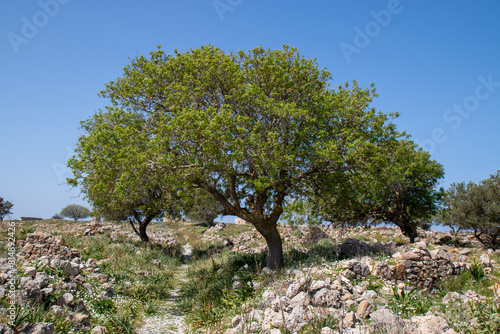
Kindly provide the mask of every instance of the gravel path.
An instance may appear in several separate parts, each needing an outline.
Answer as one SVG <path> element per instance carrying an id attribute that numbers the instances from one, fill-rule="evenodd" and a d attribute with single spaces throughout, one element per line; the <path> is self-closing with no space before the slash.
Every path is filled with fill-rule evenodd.
<path id="1" fill-rule="evenodd" d="M 191 245 L 187 244 L 183 248 L 183 259 L 184 265 L 181 266 L 181 269 L 174 273 L 174 282 L 176 285 L 170 292 L 170 297 L 158 306 L 158 311 L 156 315 L 145 318 L 143 324 L 136 332 L 138 334 L 181 334 L 188 333 L 186 324 L 185 324 L 183 316 L 181 316 L 179 311 L 176 307 L 176 302 L 180 296 L 179 293 L 180 292 L 179 283 L 187 281 L 186 275 L 188 268 L 187 264 L 192 253 L 192 249 Z"/>

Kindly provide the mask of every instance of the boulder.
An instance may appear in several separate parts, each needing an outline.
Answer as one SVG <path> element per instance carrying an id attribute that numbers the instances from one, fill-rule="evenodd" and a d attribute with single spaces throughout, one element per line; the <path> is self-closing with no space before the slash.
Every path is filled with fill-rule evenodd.
<path id="1" fill-rule="evenodd" d="M 411 322 L 415 324 L 418 328 L 421 334 L 440 334 L 445 332 L 449 330 L 449 326 L 445 319 L 441 317 L 435 316 L 429 311 L 426 316 L 415 316 L 411 318 Z"/>
<path id="2" fill-rule="evenodd" d="M 370 314 L 370 318 L 372 319 L 372 325 L 375 330 L 382 330 L 392 329 L 400 326 L 403 322 L 401 317 L 394 314 L 388 309 L 380 309 Z"/>
<path id="3" fill-rule="evenodd" d="M 315 294 L 314 295 L 311 304 L 317 307 L 326 307 L 339 308 L 341 305 L 341 297 L 340 293 L 336 290 L 330 290 L 326 288 L 324 288 L 320 290 Z"/>

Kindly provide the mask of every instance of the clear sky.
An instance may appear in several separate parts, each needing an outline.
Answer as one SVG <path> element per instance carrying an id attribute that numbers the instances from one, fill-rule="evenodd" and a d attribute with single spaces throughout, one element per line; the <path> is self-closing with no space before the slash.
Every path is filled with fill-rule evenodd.
<path id="1" fill-rule="evenodd" d="M 0 196 L 14 204 L 12 219 L 27 216 L 49 218 L 68 204 L 85 204 L 78 191 L 63 183 L 71 175 L 65 164 L 80 136 L 79 123 L 110 102 L 97 96 L 107 82 L 121 76 L 123 67 L 136 55 L 146 54 L 160 45 L 169 53 L 211 44 L 227 51 L 247 50 L 260 45 L 272 49 L 281 48 L 283 44 L 294 46 L 307 58 L 317 58 L 318 64 L 332 72 L 334 86 L 356 79 L 363 88 L 374 82 L 380 95 L 373 105 L 385 113 L 399 111 L 402 115 L 396 122 L 400 130 L 405 130 L 444 166 L 446 174 L 441 185 L 446 188 L 451 182 L 480 181 L 500 169 L 500 1 L 418 1 L 404 0 L 362 1 L 230 0 L 98 1 L 57 0 L 23 1 L 1 0 L 0 8 Z"/>

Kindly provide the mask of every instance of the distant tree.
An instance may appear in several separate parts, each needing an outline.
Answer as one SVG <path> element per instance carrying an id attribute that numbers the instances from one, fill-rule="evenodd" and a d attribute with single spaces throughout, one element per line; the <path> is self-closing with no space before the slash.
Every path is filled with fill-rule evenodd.
<path id="1" fill-rule="evenodd" d="M 457 229 L 472 230 L 476 239 L 486 247 L 496 249 L 500 248 L 500 170 L 497 173 L 490 176 L 490 178 L 483 180 L 476 184 L 472 182 L 465 184 L 465 182 L 451 184 L 443 201 L 443 208 L 440 213 L 439 219 L 444 225 L 453 226 Z"/>
<path id="2" fill-rule="evenodd" d="M 4 201 L 4 200 L 1 196 L 0 199 L 0 221 L 4 221 L 3 220 L 7 215 L 12 214 L 12 209 L 13 205 L 12 203 L 8 201 Z"/>
<path id="3" fill-rule="evenodd" d="M 63 210 L 59 213 L 62 217 L 66 217 L 74 219 L 76 221 L 83 218 L 89 217 L 91 213 L 90 210 L 85 207 L 81 206 L 82 205 L 71 204 L 62 209 Z"/>
<path id="4" fill-rule="evenodd" d="M 186 200 L 185 207 L 186 205 L 185 212 L 186 217 L 193 220 L 200 221 L 206 223 L 208 227 L 213 226 L 215 218 L 220 215 L 223 210 L 222 205 L 209 193 L 202 189 L 196 189 L 189 194 L 189 198 Z"/>
<path id="5" fill-rule="evenodd" d="M 63 217 L 59 214 L 54 214 L 51 219 L 63 219 Z"/>

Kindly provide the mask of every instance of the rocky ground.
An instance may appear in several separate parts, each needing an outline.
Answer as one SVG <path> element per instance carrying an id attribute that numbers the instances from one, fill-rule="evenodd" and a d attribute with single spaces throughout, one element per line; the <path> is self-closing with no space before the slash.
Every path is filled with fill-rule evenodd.
<path id="1" fill-rule="evenodd" d="M 417 243 L 410 245 L 397 229 L 389 227 L 362 228 L 342 230 L 329 227 L 291 226 L 279 226 L 286 252 L 292 249 L 307 253 L 321 246 L 338 255 L 338 260 L 290 269 L 269 282 L 255 282 L 256 297 L 252 302 L 244 304 L 236 315 L 229 319 L 225 334 L 248 333 L 299 333 L 315 324 L 316 333 L 448 333 L 457 333 L 456 329 L 476 325 L 477 317 L 459 326 L 450 322 L 450 316 L 437 306 L 420 315 L 408 316 L 410 310 L 389 305 L 397 295 L 402 298 L 401 303 L 409 302 L 406 307 L 414 307 L 416 298 L 404 297 L 412 294 L 415 287 L 421 293 L 432 293 L 437 283 L 478 266 L 492 283 L 490 287 L 491 294 L 484 296 L 472 290 L 450 292 L 441 297 L 440 306 L 453 305 L 490 301 L 498 307 L 500 296 L 499 264 L 500 252 L 482 248 L 470 235 L 462 234 L 455 244 L 451 234 L 419 230 L 420 237 Z M 40 303 L 53 314 L 63 314 L 74 332 L 108 333 L 111 329 L 94 323 L 95 313 L 89 298 L 101 299 L 122 298 L 115 295 L 115 278 L 102 273 L 101 267 L 104 260 L 82 259 L 81 250 L 69 248 L 60 233 L 72 233 L 80 238 L 108 234 L 112 240 L 123 239 L 138 240 L 136 236 L 126 224 L 117 224 L 94 222 L 79 225 L 67 224 L 52 225 L 43 222 L 31 223 L 27 235 L 16 243 L 17 273 L 10 266 L 8 256 L 0 257 L 0 313 L 9 316 L 8 301 L 11 297 L 21 304 Z M 226 224 L 218 224 L 210 229 L 179 222 L 175 227 L 168 224 L 152 225 L 149 232 L 152 242 L 173 247 L 184 245 L 182 256 L 185 263 L 177 268 L 174 274 L 174 283 L 167 298 L 157 305 L 154 314 L 143 317 L 136 329 L 135 333 L 186 333 L 198 330 L 185 324 L 177 305 L 180 286 L 187 280 L 188 262 L 193 250 L 188 240 L 196 240 L 200 243 L 218 245 L 220 251 L 225 249 L 231 252 L 259 253 L 265 250 L 265 244 L 257 232 L 250 228 L 236 235 L 229 233 L 233 226 Z M 48 322 L 19 324 L 18 333 L 54 333 L 54 324 Z M 10 288 L 14 278 L 18 278 L 18 284 L 12 295 Z M 0 333 L 14 333 L 5 325 L 0 325 Z M 240 289 L 242 284 L 235 276 L 233 289 Z M 276 275 L 264 268 L 262 275 Z"/>

